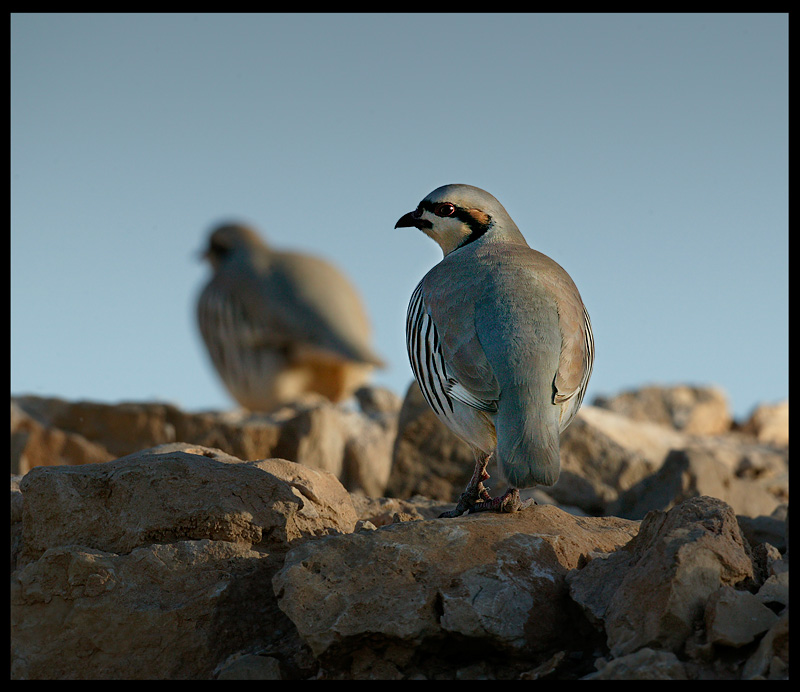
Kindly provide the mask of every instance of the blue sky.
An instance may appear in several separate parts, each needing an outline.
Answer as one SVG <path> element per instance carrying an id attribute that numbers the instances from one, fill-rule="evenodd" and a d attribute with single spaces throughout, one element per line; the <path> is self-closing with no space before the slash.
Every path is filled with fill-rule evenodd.
<path id="1" fill-rule="evenodd" d="M 724 389 L 738 418 L 760 403 L 788 399 L 788 16 L 783 14 L 136 14 L 12 14 L 11 24 L 11 393 L 103 401 L 168 401 L 192 411 L 233 407 L 208 362 L 194 322 L 194 303 L 209 271 L 196 256 L 213 224 L 233 218 L 253 224 L 275 246 L 313 252 L 342 268 L 363 294 L 374 328 L 376 350 L 390 363 L 374 380 L 402 395 L 412 377 L 403 344 L 407 300 L 418 280 L 442 257 L 437 245 L 414 229 L 393 229 L 395 221 L 435 187 L 466 182 L 487 189 L 503 203 L 532 246 L 554 258 L 572 275 L 592 316 L 597 356 L 586 400 L 647 384 L 716 384 Z"/>

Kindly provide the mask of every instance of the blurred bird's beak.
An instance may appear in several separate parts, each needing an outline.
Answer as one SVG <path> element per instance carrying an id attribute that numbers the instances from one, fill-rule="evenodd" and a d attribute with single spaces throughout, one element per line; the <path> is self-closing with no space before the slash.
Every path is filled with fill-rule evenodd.
<path id="1" fill-rule="evenodd" d="M 399 219 L 395 225 L 395 228 L 404 227 L 415 227 L 419 229 L 424 223 L 419 212 L 415 210 L 406 214 Z"/>

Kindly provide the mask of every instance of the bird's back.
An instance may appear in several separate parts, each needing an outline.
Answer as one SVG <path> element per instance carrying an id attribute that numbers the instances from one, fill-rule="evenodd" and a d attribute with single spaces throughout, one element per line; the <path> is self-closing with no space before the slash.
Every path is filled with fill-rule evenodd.
<path id="1" fill-rule="evenodd" d="M 371 349 L 369 322 L 362 302 L 355 288 L 339 270 L 319 258 L 298 253 L 275 251 L 234 227 L 225 227 L 217 250 L 212 237 L 214 275 L 199 296 L 197 308 L 199 327 L 213 362 L 228 389 L 240 404 L 252 410 L 270 410 L 281 403 L 295 399 L 309 391 L 321 394 L 334 401 L 345 398 L 366 381 L 374 366 L 383 364 Z M 222 241 L 228 241 L 228 248 L 221 247 Z"/>
<path id="2" fill-rule="evenodd" d="M 559 433 L 571 419 L 563 403 L 556 403 L 557 391 L 556 382 L 563 369 L 565 381 L 581 380 L 572 362 L 581 360 L 567 334 L 566 353 L 562 319 L 569 323 L 584 311 L 579 294 L 569 276 L 555 261 L 521 243 L 473 243 L 449 254 L 422 280 L 425 298 L 440 334 L 444 357 L 457 381 L 477 397 L 496 400 L 497 411 L 494 416 L 497 438 L 497 458 L 509 482 L 518 487 L 540 484 L 552 485 L 557 479 L 559 470 Z"/>

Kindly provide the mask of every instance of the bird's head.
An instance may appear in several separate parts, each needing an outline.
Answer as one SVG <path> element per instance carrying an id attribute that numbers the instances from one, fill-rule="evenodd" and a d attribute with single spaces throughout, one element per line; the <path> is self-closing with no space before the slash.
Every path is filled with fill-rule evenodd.
<path id="1" fill-rule="evenodd" d="M 479 188 L 464 184 L 451 184 L 437 188 L 425 197 L 414 211 L 407 213 L 398 220 L 394 227 L 416 227 L 437 242 L 445 256 L 457 249 L 484 236 L 488 233 L 502 232 L 512 235 L 520 236 L 515 224 L 499 201 L 489 193 Z"/>
<path id="2" fill-rule="evenodd" d="M 256 231 L 247 226 L 235 223 L 229 223 L 220 226 L 211 232 L 207 246 L 202 254 L 203 258 L 207 259 L 213 268 L 216 269 L 230 258 L 242 253 L 247 253 L 257 248 L 263 248 L 267 246 Z"/>

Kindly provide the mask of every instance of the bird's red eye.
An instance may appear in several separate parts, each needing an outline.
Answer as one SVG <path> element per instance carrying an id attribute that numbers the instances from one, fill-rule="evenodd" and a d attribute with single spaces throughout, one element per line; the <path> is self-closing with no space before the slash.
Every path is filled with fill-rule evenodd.
<path id="1" fill-rule="evenodd" d="M 442 203 L 435 206 L 434 213 L 439 216 L 442 217 L 452 216 L 455 211 L 455 206 L 450 203 Z"/>

